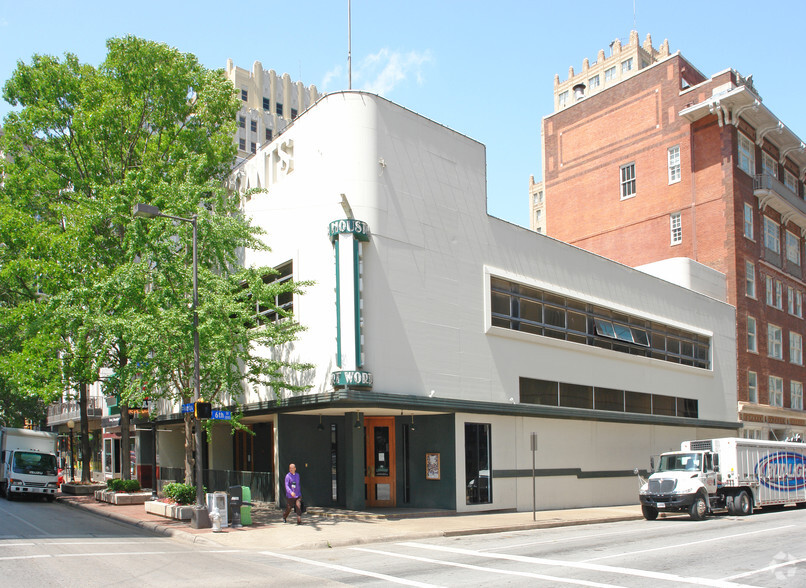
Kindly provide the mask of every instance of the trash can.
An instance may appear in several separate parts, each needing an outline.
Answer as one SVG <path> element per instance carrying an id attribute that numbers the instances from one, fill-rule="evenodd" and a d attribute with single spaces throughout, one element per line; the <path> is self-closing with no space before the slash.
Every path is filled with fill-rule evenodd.
<path id="1" fill-rule="evenodd" d="M 229 494 L 230 498 L 229 503 L 229 520 L 234 528 L 242 526 L 241 523 L 241 509 L 243 501 L 243 497 L 242 486 L 231 486 L 229 489 Z"/>
<path id="2" fill-rule="evenodd" d="M 240 517 L 242 525 L 252 525 L 251 509 L 253 505 L 251 502 L 251 488 L 247 486 L 242 486 L 242 501 Z"/>
<path id="3" fill-rule="evenodd" d="M 222 491 L 215 492 L 206 494 L 206 500 L 208 512 L 212 514 L 214 510 L 218 510 L 221 519 L 220 523 L 222 528 L 228 527 L 228 506 L 227 493 Z"/>

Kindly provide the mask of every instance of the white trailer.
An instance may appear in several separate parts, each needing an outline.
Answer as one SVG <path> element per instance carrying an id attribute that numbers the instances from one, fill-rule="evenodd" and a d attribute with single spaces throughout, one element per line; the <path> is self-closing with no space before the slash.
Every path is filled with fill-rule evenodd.
<path id="1" fill-rule="evenodd" d="M 58 490 L 58 462 L 56 456 L 57 434 L 48 432 L 2 427 L 0 431 L 0 491 L 10 501 L 15 495 L 32 494 L 43 496 L 49 501 L 53 501 Z"/>
<path id="2" fill-rule="evenodd" d="M 725 509 L 729 514 L 750 515 L 755 507 L 779 507 L 789 503 L 806 508 L 806 443 L 764 441 L 739 438 L 683 441 L 680 451 L 664 453 L 660 457 L 658 466 L 641 487 L 639 494 L 644 517 L 649 520 L 657 518 L 659 512 L 688 512 L 693 519 L 701 519 L 713 512 Z"/>

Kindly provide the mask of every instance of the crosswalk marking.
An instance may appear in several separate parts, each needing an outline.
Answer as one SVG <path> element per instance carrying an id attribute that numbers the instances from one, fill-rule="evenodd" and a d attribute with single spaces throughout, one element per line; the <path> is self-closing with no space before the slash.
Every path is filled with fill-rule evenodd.
<path id="1" fill-rule="evenodd" d="M 353 550 L 418 561 L 452 567 L 456 567 L 492 573 L 498 575 L 511 575 L 555 582 L 594 587 L 601 588 L 612 588 L 614 584 L 605 584 L 589 581 L 572 579 L 528 572 L 522 572 L 511 570 L 486 567 L 421 557 L 365 548 L 351 548 Z"/>
<path id="2" fill-rule="evenodd" d="M 485 552 L 413 542 L 402 542 L 398 545 L 421 549 L 473 556 L 478 557 L 504 560 L 577 569 L 634 576 L 678 583 L 711 586 L 723 588 L 745 586 L 728 581 L 697 577 L 693 578 L 660 572 L 582 562 L 567 561 L 533 557 Z"/>
<path id="3" fill-rule="evenodd" d="M 301 558 L 289 555 L 266 551 L 263 551 L 262 554 L 276 558 L 289 560 L 314 566 L 322 567 L 359 575 L 371 577 L 382 580 L 399 584 L 429 588 L 436 585 L 413 581 L 378 573 L 361 570 L 335 564 L 331 564 L 308 559 Z"/>

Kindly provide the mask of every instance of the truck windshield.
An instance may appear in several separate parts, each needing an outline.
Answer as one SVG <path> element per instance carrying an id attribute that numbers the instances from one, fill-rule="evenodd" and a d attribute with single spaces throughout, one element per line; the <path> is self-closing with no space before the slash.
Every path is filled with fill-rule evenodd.
<path id="1" fill-rule="evenodd" d="M 659 466 L 657 469 L 658 472 L 671 471 L 700 471 L 702 463 L 702 455 L 699 453 L 675 453 L 673 454 L 664 454 L 660 456 Z"/>
<path id="2" fill-rule="evenodd" d="M 15 452 L 13 458 L 12 471 L 19 474 L 42 475 L 52 476 L 57 475 L 57 464 L 55 455 L 30 452 Z"/>

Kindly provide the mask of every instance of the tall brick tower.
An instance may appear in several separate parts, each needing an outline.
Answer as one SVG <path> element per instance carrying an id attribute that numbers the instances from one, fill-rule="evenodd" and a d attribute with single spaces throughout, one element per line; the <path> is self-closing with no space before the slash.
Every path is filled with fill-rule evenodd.
<path id="1" fill-rule="evenodd" d="M 593 66 L 586 59 L 580 74 L 571 69 L 566 82 L 555 78 L 555 112 L 542 120 L 544 225 L 548 235 L 631 266 L 641 266 L 678 258 L 689 258 L 724 273 L 727 279 L 727 301 L 737 307 L 739 409 L 746 436 L 776 439 L 806 434 L 806 416 L 803 412 L 803 386 L 806 379 L 803 357 L 805 275 L 803 259 L 806 211 L 804 180 L 806 144 L 764 105 L 751 80 L 730 68 L 707 78 L 678 52 L 671 54 L 666 41 L 656 50 L 648 36 L 641 46 L 634 30 L 627 43 L 613 42 L 609 58 L 601 51 Z"/>

